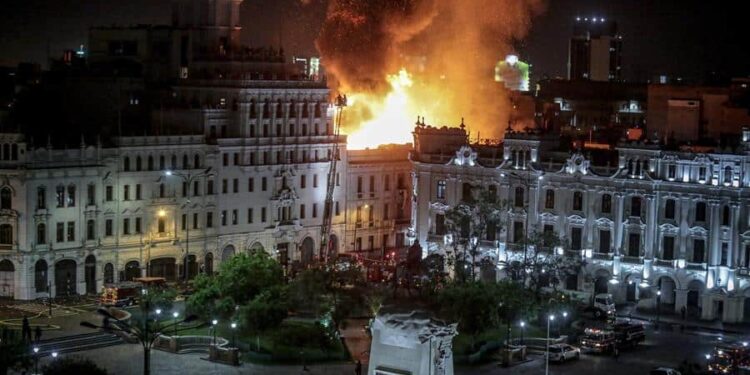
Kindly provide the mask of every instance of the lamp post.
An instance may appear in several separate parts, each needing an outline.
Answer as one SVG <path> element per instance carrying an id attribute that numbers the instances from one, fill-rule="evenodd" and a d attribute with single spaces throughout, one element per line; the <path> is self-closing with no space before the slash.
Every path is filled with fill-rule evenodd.
<path id="1" fill-rule="evenodd" d="M 232 330 L 232 347 L 235 348 L 236 348 L 236 332 L 237 324 L 236 322 L 232 322 L 230 325 L 230 326 Z"/>
<path id="2" fill-rule="evenodd" d="M 213 344 L 215 347 L 216 343 L 216 330 L 218 322 L 218 320 L 217 319 L 213 319 L 212 322 L 213 340 Z"/>
<path id="3" fill-rule="evenodd" d="M 58 352 L 52 352 L 51 355 L 53 358 L 54 359 L 56 359 L 58 356 Z"/>
<path id="4" fill-rule="evenodd" d="M 657 291 L 656 308 L 657 312 L 656 323 L 656 329 L 658 330 L 659 323 L 660 319 L 660 311 L 661 289 L 658 289 Z"/>
<path id="5" fill-rule="evenodd" d="M 210 172 L 213 167 L 210 167 L 198 173 L 183 173 L 169 170 L 165 171 L 165 176 L 175 176 L 181 178 L 185 192 L 185 197 L 187 198 L 186 205 L 190 205 L 191 193 L 191 186 L 196 179 L 204 177 L 208 178 L 214 176 Z M 189 272 L 189 231 L 190 227 L 189 223 L 189 216 L 185 214 L 185 226 L 186 234 L 185 236 L 184 281 L 187 284 Z"/>
<path id="6" fill-rule="evenodd" d="M 524 345 L 525 343 L 524 339 L 525 333 L 525 322 L 523 321 L 520 322 L 521 332 L 521 345 Z"/>
<path id="7" fill-rule="evenodd" d="M 83 320 L 80 325 L 87 328 L 95 329 L 116 330 L 133 335 L 142 346 L 144 350 L 143 367 L 143 375 L 150 375 L 150 351 L 157 338 L 164 332 L 180 323 L 186 323 L 194 321 L 197 317 L 192 314 L 181 321 L 165 326 L 156 325 L 156 329 L 152 330 L 149 315 L 149 303 L 147 300 L 143 303 L 144 309 L 143 327 L 138 327 L 132 326 L 127 322 L 121 320 L 110 314 L 106 308 L 98 308 L 97 313 L 107 319 L 115 320 L 118 324 L 117 325 L 99 326 Z M 53 352 L 51 356 L 56 357 L 56 353 Z"/>
<path id="8" fill-rule="evenodd" d="M 34 346 L 36 347 L 33 348 L 34 358 L 34 373 L 36 374 L 40 373 L 38 371 L 38 357 L 39 347 Z"/>
<path id="9" fill-rule="evenodd" d="M 567 318 L 568 314 L 565 310 L 562 314 L 563 320 L 561 324 L 558 324 L 558 336 L 560 336 L 560 333 L 561 329 L 562 327 L 563 329 L 567 322 Z"/>
<path id="10" fill-rule="evenodd" d="M 175 312 L 172 313 L 173 319 L 174 330 L 173 331 L 173 337 L 176 336 L 177 320 L 179 313 L 175 311 Z"/>
<path id="11" fill-rule="evenodd" d="M 555 315 L 549 315 L 547 322 L 547 331 L 546 348 L 545 369 L 545 375 L 549 375 L 549 350 L 550 328 L 550 323 L 555 319 Z"/>

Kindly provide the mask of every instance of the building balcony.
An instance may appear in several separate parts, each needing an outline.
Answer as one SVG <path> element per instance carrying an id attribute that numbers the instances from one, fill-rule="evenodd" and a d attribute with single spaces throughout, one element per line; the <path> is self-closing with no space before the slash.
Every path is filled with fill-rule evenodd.
<path id="1" fill-rule="evenodd" d="M 612 260 L 613 258 L 613 253 L 609 252 L 608 253 L 594 252 L 592 258 L 598 260 Z"/>
<path id="2" fill-rule="evenodd" d="M 675 266 L 675 261 L 673 260 L 655 259 L 654 262 L 654 266 L 669 268 L 674 268 Z"/>
<path id="3" fill-rule="evenodd" d="M 621 262 L 631 264 L 642 264 L 642 262 L 643 262 L 641 257 L 627 256 L 622 256 L 621 261 Z"/>
<path id="4" fill-rule="evenodd" d="M 694 270 L 705 271 L 707 267 L 706 268 L 706 263 L 694 263 L 688 262 L 686 266 L 686 269 L 690 270 Z"/>
<path id="5" fill-rule="evenodd" d="M 750 268 L 738 268 L 736 274 L 740 277 L 746 278 L 750 278 Z"/>

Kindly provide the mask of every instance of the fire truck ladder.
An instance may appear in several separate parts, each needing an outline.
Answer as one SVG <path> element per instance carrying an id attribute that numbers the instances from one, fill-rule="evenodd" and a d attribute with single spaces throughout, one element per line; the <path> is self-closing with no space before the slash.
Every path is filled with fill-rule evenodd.
<path id="1" fill-rule="evenodd" d="M 333 194 L 336 183 L 337 169 L 337 161 L 339 158 L 339 144 L 340 126 L 342 121 L 342 117 L 344 109 L 347 105 L 347 100 L 346 95 L 339 94 L 335 99 L 334 138 L 332 146 L 329 171 L 327 178 L 327 184 L 326 197 L 324 207 L 323 222 L 321 228 L 321 247 L 320 252 L 321 256 L 321 260 L 327 262 L 331 260 L 331 251 L 329 243 L 332 227 L 333 205 Z"/>

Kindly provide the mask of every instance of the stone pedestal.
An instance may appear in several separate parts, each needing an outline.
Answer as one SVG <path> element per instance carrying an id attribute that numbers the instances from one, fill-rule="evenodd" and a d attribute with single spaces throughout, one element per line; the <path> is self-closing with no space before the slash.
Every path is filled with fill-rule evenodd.
<path id="1" fill-rule="evenodd" d="M 431 318 L 427 313 L 419 311 L 413 311 L 408 313 L 383 313 L 377 316 L 372 326 L 372 339 L 368 375 L 389 375 L 393 374 L 428 375 L 453 375 L 452 339 L 457 333 L 457 324 L 451 324 Z"/>

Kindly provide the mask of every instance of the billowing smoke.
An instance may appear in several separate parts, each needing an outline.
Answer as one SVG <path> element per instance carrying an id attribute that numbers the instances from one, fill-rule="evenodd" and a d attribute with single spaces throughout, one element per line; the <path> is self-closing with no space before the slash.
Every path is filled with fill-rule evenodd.
<path id="1" fill-rule="evenodd" d="M 334 91 L 382 94 L 391 89 L 384 77 L 397 73 L 402 66 L 412 74 L 414 83 L 409 92 L 419 111 L 402 126 L 411 127 L 417 115 L 425 115 L 429 124 L 457 124 L 463 116 L 473 132 L 482 131 L 482 138 L 500 136 L 507 123 L 508 115 L 508 100 L 499 85 L 493 81 L 494 64 L 512 52 L 512 44 L 525 36 L 530 27 L 531 18 L 543 10 L 543 0 L 329 0 L 327 18 L 316 41 Z M 376 115 L 364 113 L 361 119 Z"/>

